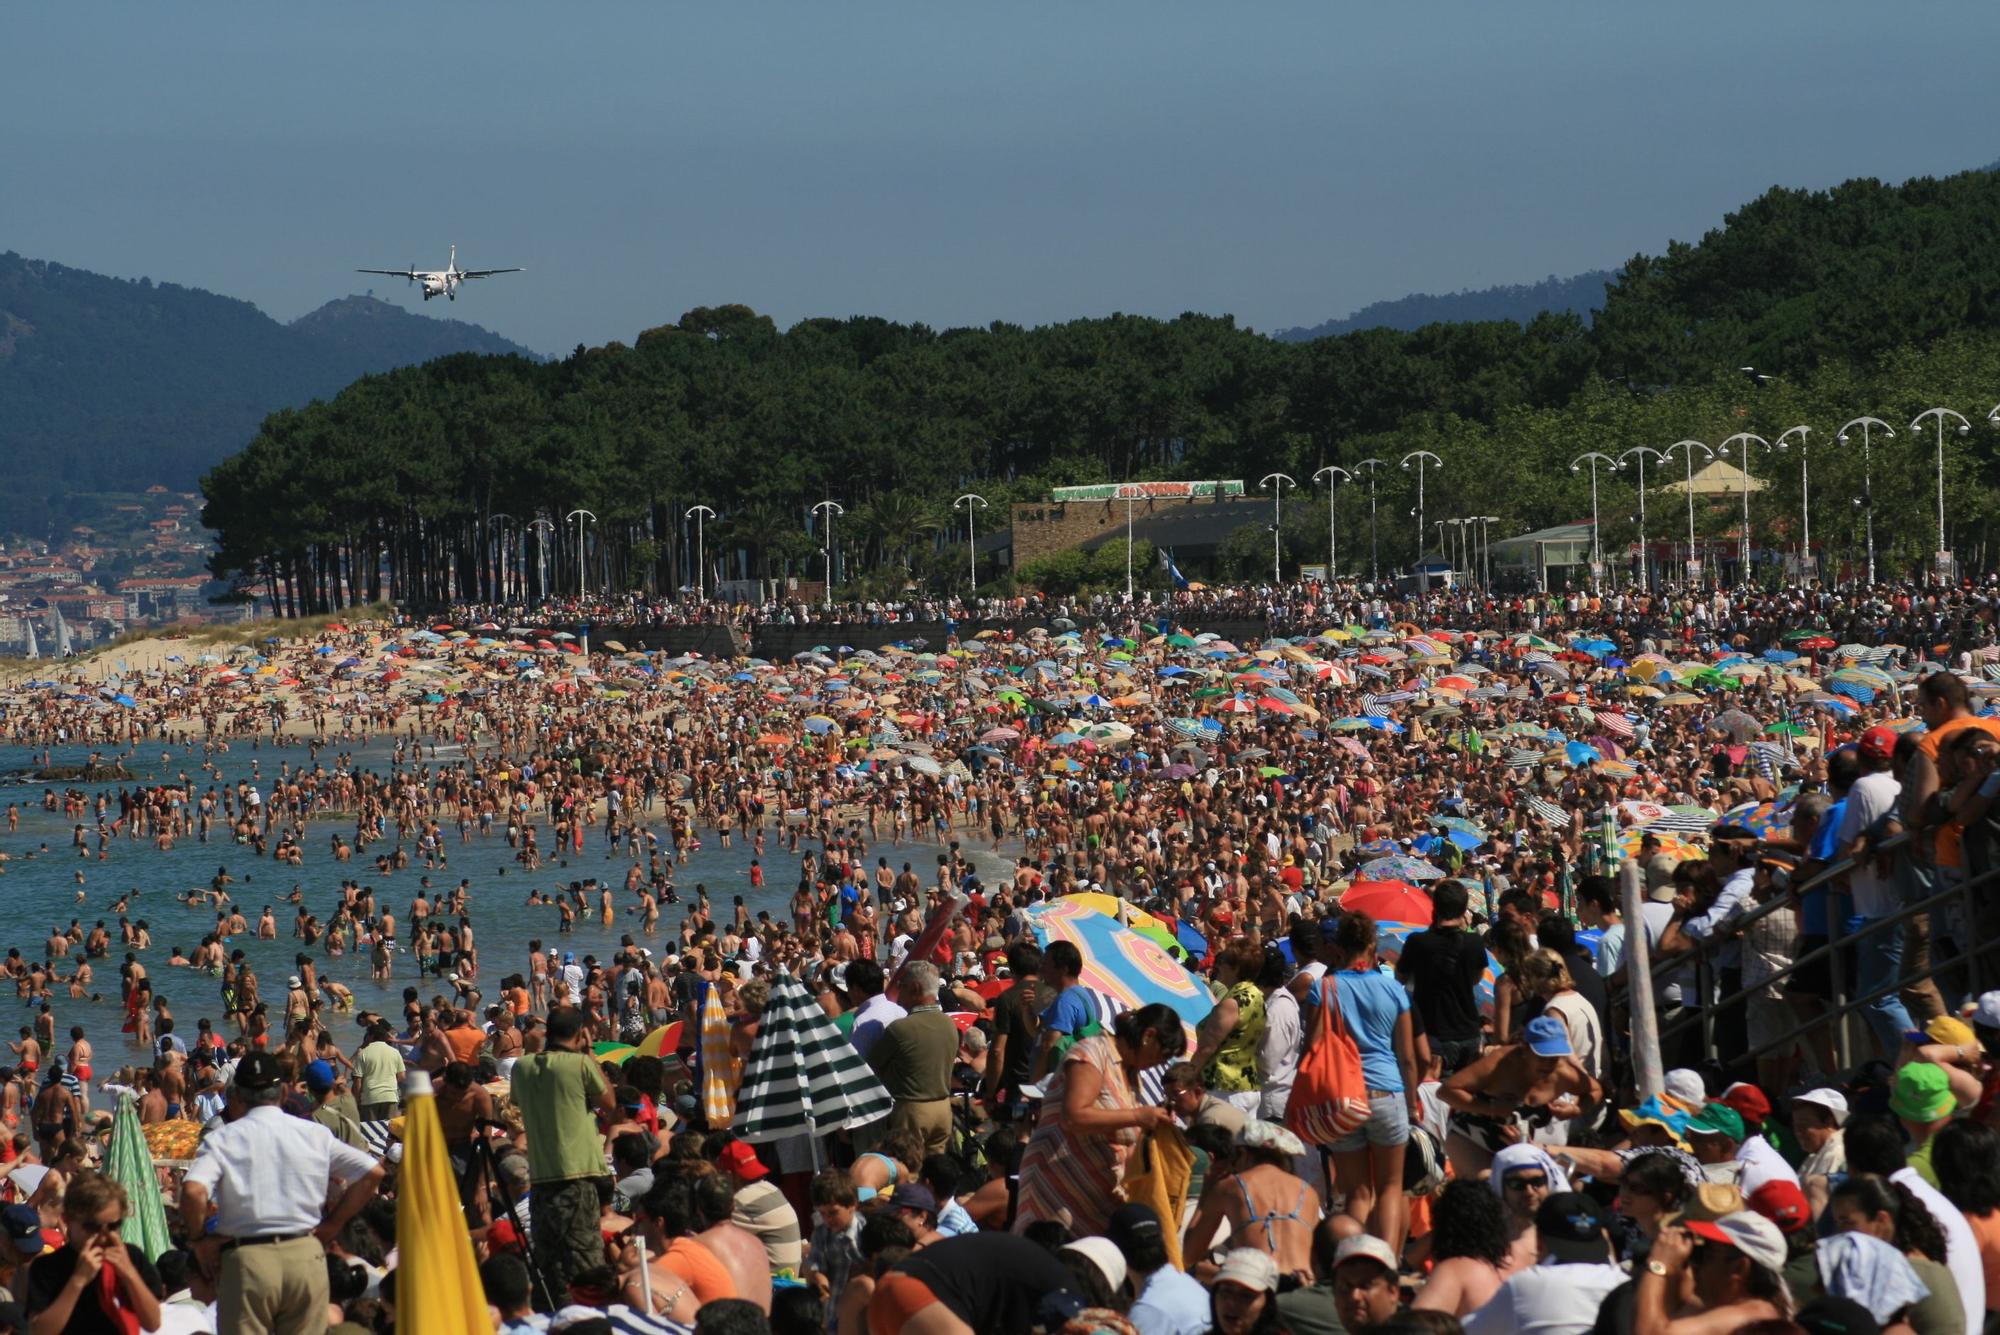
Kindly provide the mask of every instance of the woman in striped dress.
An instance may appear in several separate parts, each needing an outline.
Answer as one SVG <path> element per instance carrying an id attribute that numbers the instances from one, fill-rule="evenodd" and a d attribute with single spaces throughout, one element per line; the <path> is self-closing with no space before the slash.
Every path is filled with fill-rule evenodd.
<path id="1" fill-rule="evenodd" d="M 1041 1220 L 1059 1220 L 1078 1236 L 1103 1232 L 1111 1212 L 1123 1201 L 1122 1184 L 1126 1160 L 1145 1132 L 1172 1120 L 1165 1108 L 1140 1105 L 1135 1096 L 1140 1072 L 1181 1057 L 1187 1039 L 1180 1016 L 1167 1005 L 1155 1003 L 1117 1017 L 1113 1035 L 1083 1038 L 1071 1047 L 1048 1082 L 1039 1120 L 1022 1158 L 1015 1232 Z"/>

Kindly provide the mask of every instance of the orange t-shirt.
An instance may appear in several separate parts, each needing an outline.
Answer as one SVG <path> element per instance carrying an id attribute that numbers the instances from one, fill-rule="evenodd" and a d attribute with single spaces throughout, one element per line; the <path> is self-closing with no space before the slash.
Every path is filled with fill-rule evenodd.
<path id="1" fill-rule="evenodd" d="M 692 1238 L 675 1238 L 660 1259 L 662 1264 L 687 1281 L 699 1304 L 704 1304 L 719 1299 L 739 1297 L 734 1281 L 727 1269 L 707 1246 Z"/>
<path id="2" fill-rule="evenodd" d="M 477 1053 L 486 1040 L 486 1035 L 481 1029 L 467 1026 L 446 1030 L 443 1035 L 456 1061 L 472 1064 L 477 1062 Z"/>
<path id="3" fill-rule="evenodd" d="M 1941 747 L 1956 734 L 1968 728 L 1976 728 L 2000 739 L 2000 720 L 1969 716 L 1953 720 L 1921 736 L 1918 741 L 1918 750 L 1929 757 L 1935 766 Z M 1962 843 L 1963 825 L 1955 820 L 1939 826 L 1936 834 L 1935 847 L 1936 864 L 1941 867 L 1960 868 L 1963 864 Z"/>

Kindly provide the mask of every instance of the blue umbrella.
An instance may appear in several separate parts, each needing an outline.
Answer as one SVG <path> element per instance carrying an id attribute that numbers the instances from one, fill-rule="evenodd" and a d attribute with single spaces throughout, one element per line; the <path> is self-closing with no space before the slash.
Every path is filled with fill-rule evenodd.
<path id="1" fill-rule="evenodd" d="M 128 694 L 120 693 L 113 697 L 114 702 L 122 706 L 129 707 L 135 707 L 137 702 L 133 697 Z"/>
<path id="2" fill-rule="evenodd" d="M 1569 764 L 1578 765 L 1601 760 L 1602 756 L 1595 748 L 1585 743 L 1572 741 L 1564 744 L 1564 755 Z"/>

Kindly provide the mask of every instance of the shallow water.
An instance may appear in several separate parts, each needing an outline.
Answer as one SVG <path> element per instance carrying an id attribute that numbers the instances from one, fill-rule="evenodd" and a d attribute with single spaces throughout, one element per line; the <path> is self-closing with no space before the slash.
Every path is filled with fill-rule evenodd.
<path id="1" fill-rule="evenodd" d="M 23 747 L 0 747 L 0 803 L 20 806 L 20 830 L 0 828 L 0 947 L 39 960 L 48 936 L 78 918 L 86 931 L 101 918 L 112 935 L 111 954 L 93 963 L 96 1001 L 72 1000 L 58 983 L 53 1002 L 61 1051 L 72 1024 L 84 1025 L 104 1072 L 140 1055 L 120 1028 L 118 923 L 109 906 L 126 890 L 138 890 L 126 917 L 149 922 L 154 945 L 140 956 L 158 993 L 168 998 L 180 1034 L 192 1034 L 198 1016 L 220 1017 L 219 979 L 165 963 L 175 945 L 190 953 L 214 923 L 215 908 L 176 903 L 175 895 L 207 885 L 220 865 L 237 879 L 232 892 L 251 929 L 227 944 L 245 951 L 275 1012 L 302 942 L 290 934 L 296 910 L 284 898 L 297 884 L 307 909 L 326 922 L 345 878 L 357 878 L 398 915 L 399 935 L 408 938 L 408 906 L 426 874 L 435 888 L 469 877 L 482 989 L 491 1000 L 502 977 L 526 969 L 529 940 L 607 960 L 627 932 L 658 954 L 671 945 L 698 883 L 706 885 L 717 921 L 728 921 L 734 896 L 741 895 L 753 916 L 762 909 L 787 923 L 801 858 L 768 829 L 762 890 L 748 884 L 753 848 L 739 830 L 726 850 L 711 830 L 675 876 L 682 903 L 662 906 L 658 936 L 643 939 L 621 892 L 615 924 L 581 917 L 570 934 L 558 937 L 556 908 L 524 904 L 531 888 L 546 891 L 592 875 L 621 888 L 630 861 L 621 851 L 610 857 L 600 827 L 571 859 L 548 857 L 534 874 L 515 865 L 502 828 L 464 843 L 446 826 L 448 867 L 426 872 L 412 847 L 412 865 L 385 876 L 375 872 L 373 856 L 393 849 L 392 841 L 380 841 L 342 865 L 328 851 L 331 833 L 353 834 L 352 816 L 327 816 L 308 824 L 302 868 L 282 865 L 217 832 L 209 844 L 189 836 L 164 853 L 145 840 L 113 839 L 99 862 L 93 833 L 88 859 L 71 848 L 73 822 L 40 806 L 44 787 L 111 793 L 114 819 L 117 784 L 48 784 L 22 776 L 40 764 L 82 765 L 89 748 L 56 748 L 49 756 Z M 367 949 L 331 958 L 320 944 L 310 948 L 322 975 L 351 987 L 357 1007 L 400 1016 L 402 988 L 419 985 L 425 997 L 450 990 L 441 978 L 417 978 L 414 956 L 399 952 L 390 982 L 371 980 Z M 239 741 L 216 759 L 224 784 L 314 763 L 305 745 L 271 745 Z M 179 782 L 183 772 L 195 777 L 197 794 L 209 786 L 200 751 L 174 748 L 167 764 L 157 743 L 123 760 L 138 783 Z M 907 861 L 927 884 L 934 878 L 937 844 L 882 844 L 868 850 L 898 869 Z M 392 746 L 380 743 L 355 752 L 360 767 L 386 771 Z M 970 848 L 973 832 L 963 831 L 969 854 L 984 873 L 1005 870 L 1007 857 Z M 278 940 L 255 940 L 256 921 L 267 903 L 277 921 Z M 0 1007 L 16 1008 L 15 1028 L 29 1023 L 33 1008 L 7 991 L 0 993 Z M 360 1036 L 349 1016 L 326 1015 L 343 1047 Z M 327 750 L 320 761 L 331 769 L 335 752 Z M 79 950 L 59 970 L 67 976 Z"/>

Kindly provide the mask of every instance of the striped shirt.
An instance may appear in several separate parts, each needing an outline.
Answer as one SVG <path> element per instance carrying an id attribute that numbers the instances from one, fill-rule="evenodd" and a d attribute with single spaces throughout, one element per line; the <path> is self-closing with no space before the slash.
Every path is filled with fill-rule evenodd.
<path id="1" fill-rule="evenodd" d="M 779 1188 L 767 1179 L 745 1184 L 735 1192 L 732 1219 L 734 1223 L 756 1235 L 764 1247 L 773 1275 L 796 1275 L 802 1262 L 803 1242 L 800 1221 L 795 1209 Z"/>

